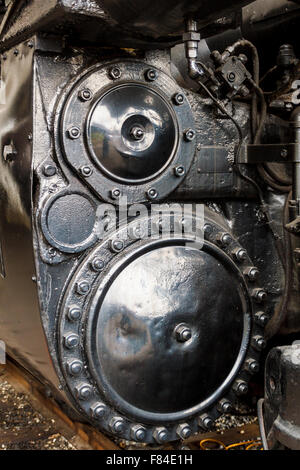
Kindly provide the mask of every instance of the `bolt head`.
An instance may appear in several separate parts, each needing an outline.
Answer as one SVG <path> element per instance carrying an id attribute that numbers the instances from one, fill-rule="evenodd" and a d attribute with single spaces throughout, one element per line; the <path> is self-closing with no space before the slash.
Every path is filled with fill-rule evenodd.
<path id="1" fill-rule="evenodd" d="M 67 349 L 73 349 L 78 346 L 79 342 L 79 338 L 78 335 L 74 334 L 68 334 L 64 336 L 64 344 Z"/>
<path id="2" fill-rule="evenodd" d="M 248 393 L 248 387 L 247 383 L 241 380 L 239 380 L 234 384 L 233 388 L 235 392 L 238 396 L 244 395 Z"/>
<path id="3" fill-rule="evenodd" d="M 288 150 L 286 149 L 282 149 L 281 153 L 281 157 L 284 158 L 286 158 L 288 155 Z"/>
<path id="4" fill-rule="evenodd" d="M 258 351 L 262 351 L 266 346 L 266 342 L 263 337 L 259 336 L 257 336 L 253 338 L 253 342 L 252 342 L 254 349 L 256 349 Z"/>
<path id="5" fill-rule="evenodd" d="M 184 137 L 186 141 L 190 142 L 194 140 L 196 136 L 196 133 L 194 129 L 187 129 L 184 133 Z"/>
<path id="6" fill-rule="evenodd" d="M 254 281 L 258 278 L 259 272 L 259 270 L 255 267 L 251 267 L 245 273 L 249 280 L 253 282 Z"/>
<path id="7" fill-rule="evenodd" d="M 252 359 L 251 359 L 247 361 L 247 368 L 250 373 L 254 374 L 258 373 L 259 369 L 259 364 L 256 360 Z"/>
<path id="8" fill-rule="evenodd" d="M 43 172 L 44 176 L 49 177 L 51 177 L 55 175 L 57 171 L 57 170 L 55 166 L 50 164 L 45 164 L 43 168 Z"/>
<path id="9" fill-rule="evenodd" d="M 184 102 L 184 95 L 180 93 L 178 93 L 173 96 L 173 102 L 177 105 L 182 105 Z"/>
<path id="10" fill-rule="evenodd" d="M 263 290 L 261 289 L 257 289 L 256 291 L 255 289 L 254 296 L 255 300 L 259 303 L 261 303 L 265 301 L 267 297 L 267 293 Z"/>
<path id="11" fill-rule="evenodd" d="M 255 319 L 256 323 L 263 327 L 265 327 L 269 321 L 270 319 L 269 315 L 263 312 L 259 312 L 255 314 Z"/>
<path id="12" fill-rule="evenodd" d="M 241 248 L 237 249 L 234 253 L 234 254 L 237 260 L 241 262 L 246 260 L 247 258 L 247 253 L 245 249 Z"/>
<path id="13" fill-rule="evenodd" d="M 178 166 L 174 168 L 174 172 L 175 176 L 179 177 L 183 177 L 185 174 L 185 167 L 181 165 L 179 166 Z"/>
<path id="14" fill-rule="evenodd" d="M 101 419 L 105 416 L 106 412 L 106 406 L 102 403 L 97 403 L 97 404 L 92 407 L 91 406 L 90 412 L 93 418 L 97 419 Z"/>
<path id="15" fill-rule="evenodd" d="M 155 81 L 157 79 L 158 75 L 157 71 L 153 69 L 148 69 L 145 74 L 145 76 L 146 80 L 151 81 Z"/>
<path id="16" fill-rule="evenodd" d="M 152 200 L 157 198 L 158 194 L 157 190 L 155 188 L 151 188 L 146 192 L 148 193 L 146 193 L 149 199 L 153 199 Z"/>
<path id="17" fill-rule="evenodd" d="M 234 82 L 236 78 L 236 74 L 233 72 L 229 72 L 227 75 L 227 77 L 228 81 L 232 83 L 233 82 Z"/>
<path id="18" fill-rule="evenodd" d="M 206 430 L 210 430 L 212 429 L 214 425 L 214 421 L 213 420 L 209 415 L 205 414 L 201 416 L 200 415 L 198 422 L 200 427 L 201 427 Z"/>
<path id="19" fill-rule="evenodd" d="M 190 437 L 192 433 L 192 431 L 190 427 L 187 423 L 183 423 L 178 426 L 176 432 L 180 439 L 186 439 Z"/>
<path id="20" fill-rule="evenodd" d="M 223 233 L 217 236 L 217 243 L 222 246 L 226 246 L 229 245 L 232 240 L 231 236 L 227 233 Z"/>
<path id="21" fill-rule="evenodd" d="M 121 190 L 117 188 L 114 188 L 111 192 L 110 194 L 112 199 L 116 200 L 120 198 L 122 193 L 121 194 Z"/>
<path id="22" fill-rule="evenodd" d="M 159 427 L 158 429 L 157 427 L 153 434 L 153 436 L 156 442 L 160 444 L 166 442 L 168 438 L 168 434 L 167 429 L 163 427 Z"/>
<path id="23" fill-rule="evenodd" d="M 178 342 L 184 343 L 191 339 L 192 335 L 192 333 L 191 329 L 188 325 L 182 324 L 178 324 L 180 325 L 177 325 L 174 331 L 175 332 L 175 336 Z"/>
<path id="24" fill-rule="evenodd" d="M 80 131 L 79 127 L 73 126 L 67 130 L 67 134 L 70 139 L 74 140 L 79 138 L 81 134 L 81 129 Z"/>
<path id="25" fill-rule="evenodd" d="M 95 258 L 92 262 L 91 264 L 91 268 L 96 272 L 98 272 L 102 270 L 104 268 L 105 264 L 103 260 L 99 258 Z"/>
<path id="26" fill-rule="evenodd" d="M 76 321 L 80 320 L 82 313 L 80 308 L 78 307 L 71 307 L 69 310 L 67 315 L 69 320 L 72 322 L 76 322 Z"/>
<path id="27" fill-rule="evenodd" d="M 83 384 L 76 387 L 76 392 L 78 399 L 83 400 L 87 400 L 91 398 L 93 391 L 91 386 L 87 384 Z"/>
<path id="28" fill-rule="evenodd" d="M 145 441 L 146 437 L 146 430 L 143 426 L 139 425 L 133 425 L 131 428 L 130 434 L 133 440 L 140 442 L 141 442 Z"/>
<path id="29" fill-rule="evenodd" d="M 203 228 L 204 233 L 207 237 L 208 236 L 213 232 L 213 227 L 209 224 L 205 224 Z"/>
<path id="30" fill-rule="evenodd" d="M 90 290 L 90 286 L 88 282 L 86 281 L 82 281 L 78 283 L 77 282 L 76 289 L 77 293 L 81 295 L 84 295 L 88 294 Z"/>
<path id="31" fill-rule="evenodd" d="M 110 427 L 113 432 L 119 434 L 123 433 L 125 430 L 125 423 L 123 418 L 119 417 L 114 417 L 110 422 Z"/>
<path id="32" fill-rule="evenodd" d="M 77 376 L 81 373 L 83 369 L 83 365 L 81 361 L 75 360 L 70 362 L 69 362 L 67 366 L 68 373 L 72 376 Z"/>
<path id="33" fill-rule="evenodd" d="M 79 170 L 83 177 L 87 178 L 88 177 L 92 175 L 93 171 L 89 166 L 84 166 L 79 169 L 81 170 Z"/>
<path id="34" fill-rule="evenodd" d="M 123 240 L 115 239 L 117 240 L 112 240 L 110 245 L 111 251 L 117 253 L 121 252 L 124 248 L 124 242 Z"/>
<path id="35" fill-rule="evenodd" d="M 121 68 L 119 68 L 115 66 L 110 68 L 109 73 L 110 78 L 114 79 L 112 80 L 116 80 L 120 78 L 121 78 L 122 73 L 120 69 Z"/>
<path id="36" fill-rule="evenodd" d="M 80 100 L 86 102 L 84 101 L 89 101 L 91 100 L 93 95 L 91 91 L 88 89 L 84 89 L 79 92 L 78 96 Z"/>
<path id="37" fill-rule="evenodd" d="M 219 402 L 219 406 L 218 407 L 221 412 L 227 414 L 225 413 L 230 413 L 232 410 L 232 405 L 230 401 L 225 399 L 224 399 Z"/>

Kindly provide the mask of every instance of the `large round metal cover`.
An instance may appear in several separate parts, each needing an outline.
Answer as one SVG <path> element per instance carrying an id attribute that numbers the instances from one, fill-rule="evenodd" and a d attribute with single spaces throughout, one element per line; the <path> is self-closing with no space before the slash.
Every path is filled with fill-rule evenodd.
<path id="1" fill-rule="evenodd" d="M 177 136 L 176 121 L 172 110 L 159 94 L 148 87 L 136 84 L 129 84 L 116 87 L 101 97 L 92 110 L 88 124 L 88 137 L 91 150 L 101 168 L 111 176 L 127 182 L 136 181 L 142 181 L 162 171 L 171 159 L 176 148 Z"/>
<path id="2" fill-rule="evenodd" d="M 103 299 L 98 302 L 92 334 L 93 366 L 99 384 L 111 401 L 128 413 L 149 421 L 162 414 L 186 416 L 214 402 L 234 378 L 241 363 L 245 350 L 247 302 L 240 279 L 224 259 L 213 250 L 207 249 L 199 250 L 191 246 L 169 245 L 142 254 L 131 261 L 114 278 Z"/>

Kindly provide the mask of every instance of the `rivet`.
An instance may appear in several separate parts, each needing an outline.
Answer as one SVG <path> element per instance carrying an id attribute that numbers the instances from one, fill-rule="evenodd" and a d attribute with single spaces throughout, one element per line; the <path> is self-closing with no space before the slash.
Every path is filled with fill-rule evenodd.
<path id="1" fill-rule="evenodd" d="M 124 242 L 123 240 L 115 239 L 117 240 L 112 240 L 110 243 L 110 248 L 112 252 L 117 253 L 121 252 L 124 248 Z"/>
<path id="2" fill-rule="evenodd" d="M 151 81 L 155 81 L 157 79 L 158 75 L 157 71 L 153 69 L 148 69 L 145 74 L 145 76 L 146 80 Z"/>
<path id="3" fill-rule="evenodd" d="M 91 176 L 93 172 L 92 168 L 90 168 L 90 167 L 86 165 L 86 166 L 81 167 L 80 170 L 79 170 L 83 177 L 87 177 Z"/>
<path id="4" fill-rule="evenodd" d="M 104 268 L 105 264 L 103 260 L 99 258 L 95 258 L 91 263 L 91 267 L 94 271 L 98 272 L 102 270 Z"/>
<path id="5" fill-rule="evenodd" d="M 100 403 L 97 403 L 90 408 L 90 413 L 93 418 L 97 419 L 101 419 L 105 416 L 107 409 L 106 405 L 102 403 L 98 402 Z"/>
<path id="6" fill-rule="evenodd" d="M 198 419 L 198 425 L 205 430 L 211 430 L 214 426 L 214 422 L 212 418 L 207 414 L 202 414 Z"/>
<path id="7" fill-rule="evenodd" d="M 79 128 L 75 126 L 73 126 L 67 130 L 67 133 L 70 139 L 74 140 L 79 138 L 81 134 L 81 132 Z"/>
<path id="8" fill-rule="evenodd" d="M 180 93 L 178 93 L 173 96 L 173 102 L 177 105 L 182 105 L 184 102 L 184 95 Z"/>
<path id="9" fill-rule="evenodd" d="M 180 165 L 181 166 L 178 166 L 174 168 L 174 172 L 175 176 L 180 177 L 184 176 L 185 174 L 185 167 Z"/>
<path id="10" fill-rule="evenodd" d="M 55 166 L 50 164 L 47 164 L 43 166 L 43 172 L 44 176 L 51 177 L 55 175 L 57 171 L 56 167 Z"/>
<path id="11" fill-rule="evenodd" d="M 182 439 L 186 439 L 190 437 L 192 433 L 192 431 L 190 427 L 187 423 L 183 423 L 177 426 L 176 432 L 179 438 Z"/>
<path id="12" fill-rule="evenodd" d="M 238 380 L 234 383 L 233 388 L 234 392 L 239 396 L 244 395 L 248 393 L 248 386 L 246 382 L 242 380 Z"/>
<path id="13" fill-rule="evenodd" d="M 244 271 L 245 276 L 249 279 L 250 282 L 255 282 L 253 281 L 257 280 L 259 274 L 259 270 L 255 267 L 251 267 Z"/>
<path id="14" fill-rule="evenodd" d="M 91 398 L 93 391 L 92 387 L 88 384 L 82 384 L 78 386 L 77 386 L 75 390 L 76 390 L 76 394 L 78 399 L 83 400 L 87 400 Z"/>
<path id="15" fill-rule="evenodd" d="M 255 300 L 259 303 L 261 303 L 265 301 L 267 297 L 267 293 L 262 289 L 255 289 L 253 292 L 253 296 Z"/>
<path id="16" fill-rule="evenodd" d="M 71 333 L 64 336 L 64 343 L 67 349 L 73 349 L 78 346 L 79 342 L 79 338 L 78 335 L 74 334 Z"/>
<path id="17" fill-rule="evenodd" d="M 259 364 L 256 360 L 252 359 L 248 359 L 245 364 L 246 368 L 251 374 L 255 374 L 258 373 L 260 366 L 259 368 Z"/>
<path id="18" fill-rule="evenodd" d="M 83 370 L 83 366 L 82 362 L 78 360 L 73 360 L 75 361 L 72 361 L 67 364 L 67 368 L 68 372 L 71 376 L 75 376 L 79 375 L 82 371 Z"/>
<path id="19" fill-rule="evenodd" d="M 115 80 L 120 78 L 122 74 L 120 68 L 119 68 L 115 66 L 110 68 L 109 73 L 110 79 L 111 77 L 114 81 Z"/>
<path id="20" fill-rule="evenodd" d="M 246 260 L 247 258 L 247 253 L 245 249 L 242 248 L 238 248 L 232 252 L 233 256 L 237 259 L 237 261 L 241 262 Z"/>
<path id="21" fill-rule="evenodd" d="M 67 315 L 68 319 L 72 322 L 76 322 L 76 321 L 80 320 L 82 313 L 80 308 L 78 307 L 71 307 L 68 311 Z"/>
<path id="22" fill-rule="evenodd" d="M 190 142 L 194 140 L 196 135 L 196 133 L 194 129 L 187 129 L 184 133 L 184 137 L 186 141 Z"/>
<path id="23" fill-rule="evenodd" d="M 157 427 L 153 433 L 153 436 L 156 442 L 159 443 L 163 443 L 167 441 L 168 437 L 168 433 L 166 428 L 162 427 Z"/>
<path id="24" fill-rule="evenodd" d="M 88 282 L 86 281 L 81 281 L 76 284 L 76 292 L 81 295 L 85 295 L 89 293 L 90 289 L 90 286 Z"/>
<path id="25" fill-rule="evenodd" d="M 260 325 L 260 326 L 265 327 L 267 323 L 268 323 L 270 319 L 269 315 L 268 315 L 264 312 L 257 312 L 255 315 L 255 322 Z"/>
<path id="26" fill-rule="evenodd" d="M 146 437 L 146 430 L 143 426 L 139 425 L 132 425 L 131 428 L 130 432 L 131 438 L 135 441 L 141 442 L 145 441 Z"/>
<path id="27" fill-rule="evenodd" d="M 255 336 L 252 341 L 252 345 L 257 351 L 261 351 L 265 348 L 266 344 L 266 342 L 263 337 L 259 336 Z"/>
<path id="28" fill-rule="evenodd" d="M 226 399 L 221 399 L 217 406 L 218 410 L 222 413 L 230 413 L 232 410 L 232 405 L 230 401 Z"/>
<path id="29" fill-rule="evenodd" d="M 154 188 L 150 188 L 147 192 L 146 194 L 149 199 L 156 199 L 158 195 L 158 193 L 156 189 Z"/>
<path id="30" fill-rule="evenodd" d="M 110 194 L 111 198 L 115 200 L 120 198 L 122 194 L 120 189 L 118 188 L 113 188 L 115 189 L 111 190 Z"/>
<path id="31" fill-rule="evenodd" d="M 114 433 L 120 434 L 124 432 L 125 430 L 125 423 L 123 418 L 119 417 L 115 417 L 113 418 L 112 418 L 109 425 L 111 429 Z"/>
<path id="32" fill-rule="evenodd" d="M 91 91 L 89 89 L 85 89 L 80 91 L 79 90 L 78 96 L 81 101 L 89 101 L 91 100 L 93 95 Z"/>

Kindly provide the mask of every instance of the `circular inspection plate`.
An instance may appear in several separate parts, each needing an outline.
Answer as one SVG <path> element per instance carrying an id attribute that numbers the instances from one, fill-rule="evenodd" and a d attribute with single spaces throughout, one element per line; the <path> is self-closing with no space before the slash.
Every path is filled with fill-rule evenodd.
<path id="1" fill-rule="evenodd" d="M 115 202 L 119 196 L 126 196 L 129 204 L 137 202 L 160 200 L 169 195 L 180 184 L 190 168 L 195 154 L 196 144 L 193 113 L 188 100 L 180 88 L 172 78 L 160 70 L 140 62 L 130 60 L 116 63 L 119 73 L 118 78 L 112 79 L 111 70 L 114 64 L 107 64 L 95 67 L 87 71 L 74 81 L 64 93 L 64 98 L 58 106 L 56 129 L 56 149 L 58 154 L 62 153 L 65 159 L 78 176 L 84 180 L 104 201 Z M 149 70 L 154 73 L 155 79 L 149 81 Z M 173 98 L 180 95 L 180 104 Z M 88 96 L 89 100 L 82 97 Z"/>
<path id="2" fill-rule="evenodd" d="M 202 246 L 195 245 L 188 233 L 155 239 L 133 239 L 128 233 L 148 233 L 149 219 L 131 223 L 127 233 L 127 227 L 119 229 L 110 240 L 98 244 L 84 259 L 71 279 L 60 308 L 59 327 L 59 352 L 61 365 L 67 384 L 76 404 L 94 425 L 126 439 L 139 440 L 137 430 L 142 430 L 141 435 L 144 442 L 160 442 L 157 435 L 163 427 L 166 440 L 176 440 L 183 426 L 195 433 L 209 419 L 214 419 L 223 412 L 241 391 L 245 391 L 251 374 L 257 369 L 264 326 L 260 322 L 264 292 L 251 274 L 255 270 L 246 252 L 234 238 L 212 220 L 205 224 L 205 239 Z M 193 226 L 185 216 L 184 227 Z M 159 215 L 152 220 L 155 227 L 159 222 Z"/>

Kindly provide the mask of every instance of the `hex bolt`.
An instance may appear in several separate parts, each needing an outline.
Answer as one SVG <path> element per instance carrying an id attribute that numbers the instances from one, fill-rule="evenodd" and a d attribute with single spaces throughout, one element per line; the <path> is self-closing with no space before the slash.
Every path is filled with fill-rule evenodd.
<path id="1" fill-rule="evenodd" d="M 107 408 L 104 403 L 96 403 L 95 405 L 90 408 L 90 413 L 93 418 L 97 419 L 101 419 L 105 416 Z"/>
<path id="2" fill-rule="evenodd" d="M 219 245 L 224 247 L 229 245 L 232 240 L 232 237 L 227 233 L 222 233 L 217 235 L 216 240 Z"/>
<path id="3" fill-rule="evenodd" d="M 110 243 L 110 248 L 112 252 L 117 253 L 121 252 L 124 248 L 124 242 L 123 240 L 115 239 L 117 240 L 112 240 Z"/>
<path id="4" fill-rule="evenodd" d="M 237 248 L 237 249 L 233 251 L 233 256 L 238 260 L 236 261 L 242 262 L 246 260 L 247 258 L 247 253 L 245 249 L 241 248 Z"/>
<path id="5" fill-rule="evenodd" d="M 81 281 L 76 284 L 76 292 L 81 295 L 85 295 L 89 293 L 90 289 L 90 284 L 86 281 Z"/>
<path id="6" fill-rule="evenodd" d="M 249 279 L 250 282 L 253 282 L 257 280 L 259 274 L 259 270 L 255 267 L 250 267 L 244 272 L 245 276 Z"/>
<path id="7" fill-rule="evenodd" d="M 242 380 L 238 380 L 234 383 L 233 388 L 234 392 L 239 396 L 246 395 L 248 392 L 248 386 L 246 382 Z"/>
<path id="8" fill-rule="evenodd" d="M 83 369 L 83 365 L 81 361 L 77 360 L 73 360 L 67 364 L 67 368 L 68 372 L 71 376 L 77 376 L 81 373 Z"/>
<path id="9" fill-rule="evenodd" d="M 217 409 L 222 413 L 230 413 L 232 410 L 232 405 L 230 401 L 226 399 L 222 399 L 218 404 Z"/>
<path id="10" fill-rule="evenodd" d="M 88 384 L 82 384 L 76 387 L 76 394 L 79 400 L 87 400 L 91 398 L 93 391 L 92 387 Z"/>
<path id="11" fill-rule="evenodd" d="M 140 425 L 133 425 L 131 428 L 130 432 L 131 438 L 135 441 L 141 442 L 145 441 L 146 437 L 146 428 Z"/>
<path id="12" fill-rule="evenodd" d="M 261 303 L 265 301 L 267 297 L 267 293 L 262 289 L 255 289 L 253 293 L 253 296 L 256 301 L 256 302 Z"/>
<path id="13" fill-rule="evenodd" d="M 112 80 L 116 80 L 120 78 L 121 78 L 122 73 L 121 72 L 120 68 L 119 68 L 115 66 L 110 68 L 109 73 L 110 78 L 114 79 Z"/>
<path id="14" fill-rule="evenodd" d="M 125 422 L 123 418 L 119 417 L 113 417 L 110 422 L 109 425 L 111 429 L 114 433 L 120 434 L 124 432 L 125 430 Z"/>
<path id="15" fill-rule="evenodd" d="M 153 436 L 156 442 L 160 444 L 166 442 L 168 438 L 168 432 L 166 428 L 162 427 L 157 427 L 153 433 Z"/>
<path id="16" fill-rule="evenodd" d="M 182 105 L 184 102 L 184 95 L 180 93 L 178 93 L 173 96 L 173 102 L 177 105 Z"/>
<path id="17" fill-rule="evenodd" d="M 211 235 L 212 231 L 213 233 L 213 229 L 212 225 L 208 224 L 205 224 L 203 228 L 204 234 L 208 236 Z"/>
<path id="18" fill-rule="evenodd" d="M 188 325 L 184 324 L 180 324 L 176 326 L 174 331 L 177 341 L 182 343 L 186 342 L 191 339 L 192 335 L 192 333 L 191 329 Z"/>
<path id="19" fill-rule="evenodd" d="M 265 327 L 267 323 L 268 323 L 270 319 L 269 315 L 268 315 L 264 312 L 257 312 L 255 315 L 255 322 L 260 325 L 260 326 Z"/>
<path id="20" fill-rule="evenodd" d="M 83 177 L 87 178 L 88 177 L 92 175 L 93 171 L 89 166 L 84 166 L 79 169 L 81 170 L 79 170 Z"/>
<path id="21" fill-rule="evenodd" d="M 91 268 L 96 272 L 102 271 L 105 265 L 105 264 L 103 260 L 99 258 L 95 258 L 91 263 Z"/>
<path id="22" fill-rule="evenodd" d="M 183 423 L 177 426 L 176 432 L 179 438 L 184 440 L 190 437 L 192 433 L 192 431 L 190 427 L 187 423 Z"/>
<path id="23" fill-rule="evenodd" d="M 190 142 L 194 140 L 196 135 L 196 133 L 194 129 L 187 129 L 184 133 L 184 137 L 186 141 Z"/>
<path id="24" fill-rule="evenodd" d="M 71 333 L 64 336 L 64 343 L 65 347 L 69 349 L 73 349 L 78 346 L 79 342 L 79 338 L 78 335 Z"/>
<path id="25" fill-rule="evenodd" d="M 89 89 L 85 89 L 80 91 L 79 90 L 78 96 L 80 100 L 86 102 L 84 101 L 89 101 L 91 100 L 93 95 L 91 91 Z"/>
<path id="26" fill-rule="evenodd" d="M 198 422 L 199 426 L 205 430 L 210 430 L 213 428 L 214 424 L 214 422 L 212 418 L 207 414 L 203 414 L 198 418 Z"/>
<path id="27" fill-rule="evenodd" d="M 246 362 L 246 368 L 251 374 L 255 374 L 259 372 L 259 363 L 254 359 L 248 359 Z"/>
<path id="28" fill-rule="evenodd" d="M 51 177 L 55 175 L 57 171 L 56 167 L 55 166 L 50 164 L 47 164 L 43 166 L 43 172 L 44 176 L 49 177 Z"/>
<path id="29" fill-rule="evenodd" d="M 77 127 L 75 126 L 73 126 L 67 130 L 68 137 L 73 140 L 77 139 L 79 138 L 81 134 L 81 130 Z"/>
<path id="30" fill-rule="evenodd" d="M 131 136 L 133 140 L 140 141 L 145 137 L 145 131 L 142 127 L 138 126 L 134 126 L 130 131 L 130 136 Z"/>
<path id="31" fill-rule="evenodd" d="M 254 349 L 260 352 L 261 351 L 265 348 L 266 344 L 266 342 L 262 336 L 255 336 L 252 341 L 252 345 Z"/>
<path id="32" fill-rule="evenodd" d="M 116 200 L 120 198 L 122 193 L 121 194 L 121 190 L 118 188 L 113 188 L 115 189 L 111 190 L 110 195 L 112 199 Z"/>
<path id="33" fill-rule="evenodd" d="M 71 307 L 68 311 L 67 317 L 71 322 L 75 322 L 79 320 L 80 320 L 82 313 L 81 309 L 78 307 Z"/>
<path id="34" fill-rule="evenodd" d="M 179 177 L 183 177 L 185 174 L 185 167 L 181 165 L 179 166 L 178 166 L 174 168 L 174 172 L 175 176 Z"/>
<path id="35" fill-rule="evenodd" d="M 158 78 L 158 74 L 156 70 L 152 69 L 148 69 L 145 74 L 145 76 L 146 80 L 150 81 L 154 81 Z"/>
<path id="36" fill-rule="evenodd" d="M 156 199 L 158 195 L 158 193 L 156 189 L 155 188 L 151 188 L 147 191 L 146 195 L 147 195 L 149 199 Z"/>

